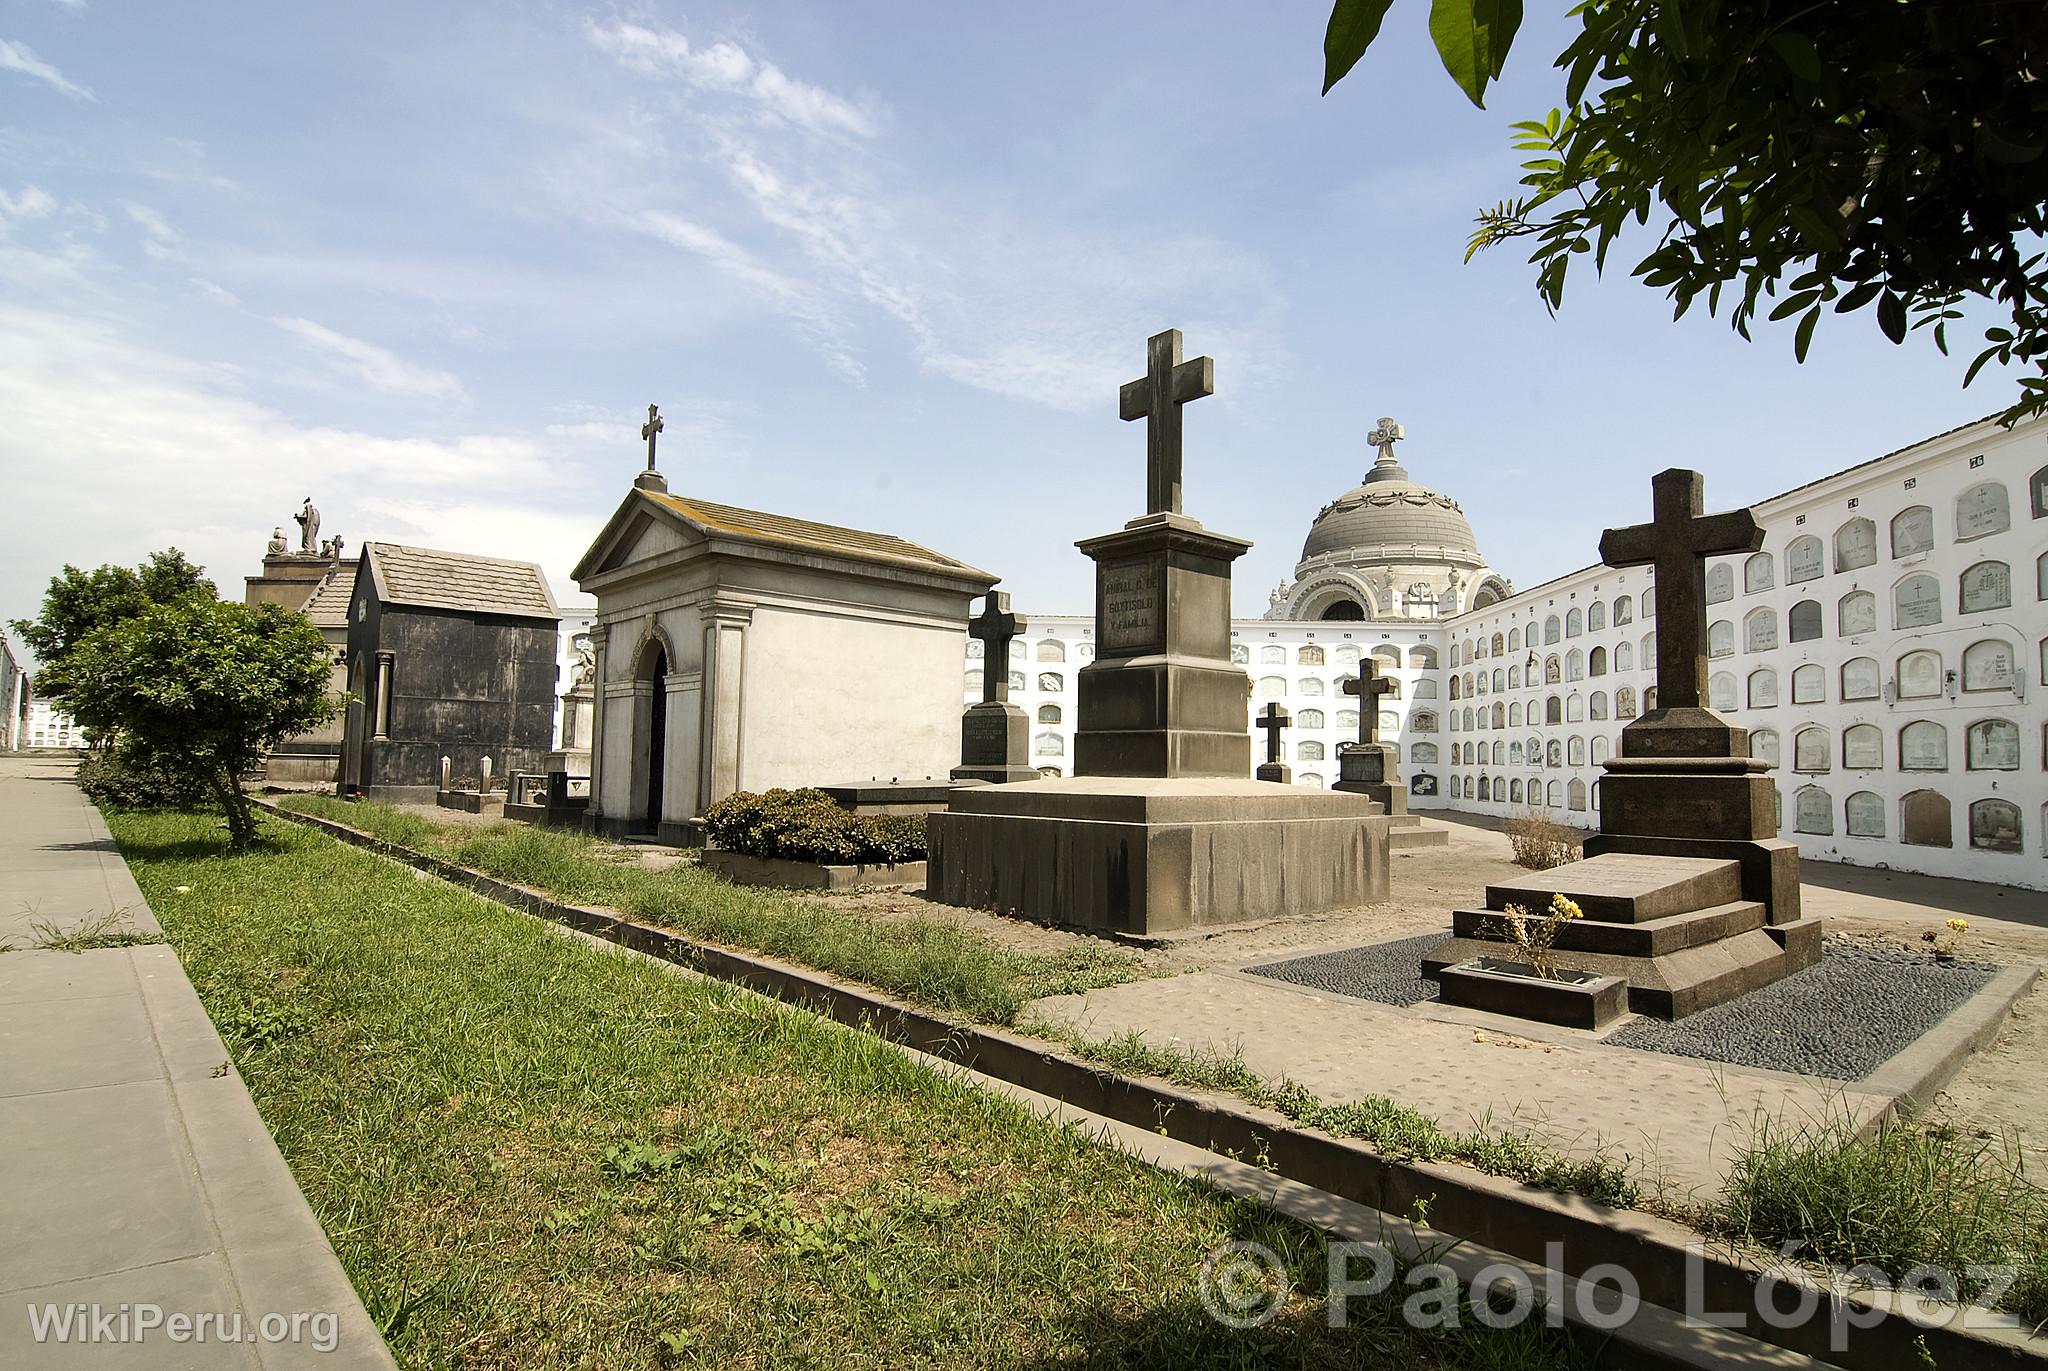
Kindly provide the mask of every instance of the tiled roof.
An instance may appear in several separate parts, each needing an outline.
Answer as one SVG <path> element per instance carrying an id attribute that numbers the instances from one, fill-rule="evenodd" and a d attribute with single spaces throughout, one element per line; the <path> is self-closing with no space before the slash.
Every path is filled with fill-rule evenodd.
<path id="1" fill-rule="evenodd" d="M 363 550 L 373 569 L 377 591 L 384 602 L 522 617 L 558 620 L 559 611 L 542 570 L 534 563 L 380 543 L 366 543 Z"/>
<path id="2" fill-rule="evenodd" d="M 858 557 L 924 564 L 946 570 L 974 572 L 975 568 L 930 549 L 893 536 L 820 523 L 647 490 L 646 497 L 696 522 L 714 530 Z"/>
<path id="3" fill-rule="evenodd" d="M 346 625 L 353 592 L 357 563 L 344 562 L 329 570 L 318 584 L 302 609 L 317 627 L 342 627 Z"/>

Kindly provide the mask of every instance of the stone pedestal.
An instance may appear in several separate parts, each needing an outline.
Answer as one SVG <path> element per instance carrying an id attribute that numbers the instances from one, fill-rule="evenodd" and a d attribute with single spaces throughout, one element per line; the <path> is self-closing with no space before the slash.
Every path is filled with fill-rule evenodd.
<path id="1" fill-rule="evenodd" d="M 999 700 L 987 700 L 968 707 L 961 720 L 961 765 L 950 772 L 952 780 L 974 780 L 1000 784 L 1039 780 L 1038 770 L 1027 763 L 1029 719 L 1021 707 Z"/>
<path id="2" fill-rule="evenodd" d="M 1133 521 L 1120 531 L 1077 544 L 1097 565 L 1097 660 L 1078 672 L 1078 716 L 1074 768 L 1079 776 L 1244 777 L 1252 770 L 1251 742 L 1246 725 L 1250 678 L 1230 660 L 1230 567 L 1251 545 L 1248 541 L 1211 532 L 1184 515 L 1158 512 Z"/>
<path id="3" fill-rule="evenodd" d="M 948 811 L 927 820 L 929 894 L 947 903 L 984 908 L 1081 928 L 1145 935 L 1377 903 L 1388 895 L 1388 823 L 1371 800 L 1250 780 L 1084 777 L 956 792 Z"/>
<path id="4" fill-rule="evenodd" d="M 1341 746 L 1338 754 L 1340 777 L 1332 786 L 1333 790 L 1362 795 L 1381 805 L 1391 821 L 1390 843 L 1393 850 L 1448 846 L 1450 835 L 1444 828 L 1423 828 L 1420 817 L 1408 811 L 1407 792 L 1398 775 L 1396 748 L 1380 743 L 1352 743 Z"/>

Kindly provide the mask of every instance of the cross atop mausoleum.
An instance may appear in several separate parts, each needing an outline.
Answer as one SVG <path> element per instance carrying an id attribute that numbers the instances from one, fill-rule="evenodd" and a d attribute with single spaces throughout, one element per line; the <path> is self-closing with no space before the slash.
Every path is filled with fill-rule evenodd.
<path id="1" fill-rule="evenodd" d="M 1602 562 L 1613 567 L 1652 565 L 1655 570 L 1657 681 L 1660 710 L 1701 707 L 1708 676 L 1706 558 L 1712 555 L 1755 552 L 1761 548 L 1765 534 L 1749 509 L 1703 515 L 1703 476 L 1696 471 L 1673 468 L 1653 477 L 1653 520 L 1647 524 L 1606 530 L 1599 545 Z"/>
<path id="2" fill-rule="evenodd" d="M 1257 726 L 1267 732 L 1266 748 L 1268 765 L 1277 765 L 1280 760 L 1280 732 L 1292 724 L 1292 716 L 1276 702 L 1269 702 L 1257 718 Z"/>
<path id="3" fill-rule="evenodd" d="M 984 644 L 984 703 L 1000 702 L 1008 700 L 1010 647 L 1013 639 L 1028 627 L 1027 621 L 1011 612 L 1009 594 L 990 592 L 985 595 L 983 612 L 969 622 L 969 635 Z"/>
<path id="4" fill-rule="evenodd" d="M 665 426 L 656 404 L 649 404 L 648 409 L 648 419 L 641 429 L 641 435 L 647 444 L 647 470 L 651 472 L 656 470 L 656 445 L 658 436 Z"/>
<path id="5" fill-rule="evenodd" d="M 1380 417 L 1377 428 L 1368 435 L 1368 442 L 1378 449 L 1377 463 L 1391 465 L 1397 462 L 1392 448 L 1396 442 L 1405 439 L 1405 427 L 1389 417 Z"/>
<path id="6" fill-rule="evenodd" d="M 1119 393 L 1120 417 L 1125 420 L 1148 419 L 1147 514 L 1182 511 L 1183 434 L 1181 405 L 1214 393 L 1213 359 L 1207 356 L 1182 361 L 1182 332 L 1171 328 L 1148 339 L 1148 375 L 1124 384 Z"/>
<path id="7" fill-rule="evenodd" d="M 1360 745 L 1373 745 L 1378 739 L 1379 698 L 1395 690 L 1394 680 L 1379 675 L 1376 659 L 1369 655 L 1361 656 L 1357 675 L 1343 678 L 1340 687 L 1343 694 L 1358 697 L 1360 701 L 1358 741 Z"/>

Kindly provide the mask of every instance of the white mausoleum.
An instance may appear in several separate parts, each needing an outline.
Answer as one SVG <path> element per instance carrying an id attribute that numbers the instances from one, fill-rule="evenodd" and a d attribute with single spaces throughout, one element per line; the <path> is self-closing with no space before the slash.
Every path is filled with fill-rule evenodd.
<path id="1" fill-rule="evenodd" d="M 2048 420 L 2005 429 L 1987 419 L 1751 505 L 1767 536 L 1761 553 L 1712 560 L 1709 567 L 1711 706 L 1751 731 L 1754 754 L 1775 762 L 1783 832 L 1806 857 L 2048 889 L 2048 519 Z M 1654 704 L 1655 627 L 1650 569 L 1589 567 L 1519 593 L 1488 566 L 1456 502 L 1412 481 L 1390 454 L 1400 426 L 1381 420 L 1378 461 L 1363 482 L 1317 514 L 1293 582 L 1275 589 L 1267 617 L 1233 622 L 1233 655 L 1252 677 L 1251 712 L 1277 700 L 1294 718 L 1282 749 L 1299 785 L 1326 786 L 1336 777 L 1337 746 L 1357 736 L 1357 700 L 1338 692 L 1362 653 L 1373 653 L 1399 690 L 1381 702 L 1380 738 L 1397 745 L 1412 804 L 1511 816 L 1536 807 L 1577 826 L 1596 827 L 1599 777 L 1624 724 Z M 1032 759 L 1048 775 L 1071 767 L 1076 671 L 1094 656 L 1090 617 L 1026 614 L 1030 628 L 1013 646 L 1010 698 L 1032 718 Z M 1647 517 L 1647 479 L 1637 502 L 1617 504 L 1607 522 L 1626 526 Z M 965 699 L 981 699 L 981 644 L 969 641 Z"/>

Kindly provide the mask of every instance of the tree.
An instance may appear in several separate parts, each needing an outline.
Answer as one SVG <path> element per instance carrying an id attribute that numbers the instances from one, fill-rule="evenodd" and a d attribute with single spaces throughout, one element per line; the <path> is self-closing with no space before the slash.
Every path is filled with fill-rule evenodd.
<path id="1" fill-rule="evenodd" d="M 151 555 L 136 569 L 105 564 L 89 573 L 67 564 L 49 583 L 39 620 L 14 620 L 11 625 L 39 659 L 34 688 L 40 696 L 62 702 L 66 691 L 66 665 L 72 653 L 94 629 L 124 620 L 151 606 L 171 603 L 188 595 L 217 596 L 214 584 L 175 547 Z"/>
<path id="2" fill-rule="evenodd" d="M 1589 257 L 1597 274 L 1624 228 L 1655 226 L 1656 244 L 1633 269 L 1644 284 L 1665 290 L 1680 317 L 1702 296 L 1745 337 L 1759 309 L 1775 320 L 1796 317 L 1794 355 L 1803 362 L 1822 313 L 1871 310 L 1892 343 L 1924 328 L 1946 355 L 1948 327 L 1971 298 L 1995 303 L 2009 314 L 1965 370 L 1965 386 L 1990 362 L 2022 364 L 2021 398 L 2002 416 L 2007 423 L 2048 410 L 2048 270 L 2038 241 L 2048 222 L 2048 4 L 1978 0 L 1585 0 L 1573 11 L 1583 28 L 1555 61 L 1565 76 L 1564 105 L 1543 118 L 1514 124 L 1515 147 L 1530 154 L 1521 194 L 1480 213 L 1466 256 L 1517 237 L 1533 237 L 1539 295 L 1555 311 L 1574 258 Z M 1522 14 L 1521 0 L 1434 0 L 1429 28 L 1446 68 L 1475 105 L 1502 70 Z M 1344 77 L 1376 38 L 1392 0 L 1337 0 L 1325 38 L 1325 93 Z"/>
<path id="3" fill-rule="evenodd" d="M 64 705 L 81 723 L 112 734 L 117 758 L 134 766 L 188 779 L 214 797 L 226 817 L 232 851 L 246 850 L 256 836 L 256 822 L 239 780 L 279 742 L 331 718 L 328 651 L 321 634 L 304 615 L 271 604 L 244 606 L 194 594 L 154 605 L 94 629 L 67 652 Z"/>

